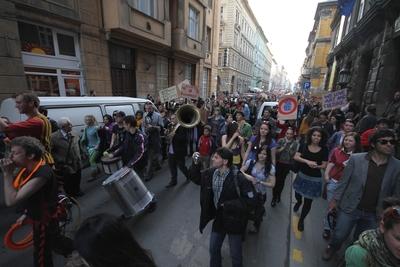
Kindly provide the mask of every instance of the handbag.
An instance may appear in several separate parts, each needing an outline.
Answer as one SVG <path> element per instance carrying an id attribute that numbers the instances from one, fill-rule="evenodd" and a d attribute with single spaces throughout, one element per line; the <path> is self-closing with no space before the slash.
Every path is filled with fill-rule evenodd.
<path id="1" fill-rule="evenodd" d="M 235 169 L 233 179 L 234 179 L 235 189 L 237 193 L 238 197 L 237 199 L 231 200 L 224 202 L 222 214 L 222 218 L 224 227 L 227 233 L 234 234 L 242 234 L 246 228 L 249 217 L 249 209 L 244 199 L 242 198 L 238 184 L 237 177 L 237 171 Z"/>

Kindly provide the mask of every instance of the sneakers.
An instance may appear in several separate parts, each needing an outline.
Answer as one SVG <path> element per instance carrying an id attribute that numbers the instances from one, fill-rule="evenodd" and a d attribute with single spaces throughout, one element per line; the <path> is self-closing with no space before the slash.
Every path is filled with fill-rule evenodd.
<path id="1" fill-rule="evenodd" d="M 332 247 L 328 246 L 323 253 L 322 258 L 323 260 L 327 261 L 331 260 L 335 253 L 336 252 Z"/>
<path id="2" fill-rule="evenodd" d="M 271 202 L 271 207 L 275 207 L 277 202 L 274 198 Z"/>

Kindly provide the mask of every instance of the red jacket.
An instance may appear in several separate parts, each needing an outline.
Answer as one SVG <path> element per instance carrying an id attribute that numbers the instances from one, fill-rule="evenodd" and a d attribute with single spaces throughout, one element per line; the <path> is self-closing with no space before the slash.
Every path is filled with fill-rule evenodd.
<path id="1" fill-rule="evenodd" d="M 370 129 L 369 129 L 363 132 L 360 137 L 361 141 L 361 144 L 364 151 L 368 151 L 369 149 L 369 140 L 372 135 L 376 132 L 376 129 L 374 128 Z"/>

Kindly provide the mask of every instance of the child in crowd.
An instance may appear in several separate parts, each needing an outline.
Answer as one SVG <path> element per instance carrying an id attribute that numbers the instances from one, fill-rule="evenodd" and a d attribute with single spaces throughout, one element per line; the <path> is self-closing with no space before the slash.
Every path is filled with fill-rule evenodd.
<path id="1" fill-rule="evenodd" d="M 207 125 L 205 125 L 203 131 L 203 135 L 199 137 L 198 147 L 198 151 L 200 154 L 200 160 L 202 165 L 202 169 L 206 169 L 209 168 L 211 154 L 213 153 L 215 147 L 215 143 L 212 136 L 211 135 L 211 126 Z"/>

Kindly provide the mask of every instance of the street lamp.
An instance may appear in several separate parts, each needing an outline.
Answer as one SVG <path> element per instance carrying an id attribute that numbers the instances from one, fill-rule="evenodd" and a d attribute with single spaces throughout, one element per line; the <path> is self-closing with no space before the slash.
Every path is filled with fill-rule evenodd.
<path id="1" fill-rule="evenodd" d="M 351 76 L 350 74 L 350 70 L 345 66 L 339 71 L 338 84 L 342 89 L 344 89 L 350 81 Z"/>

